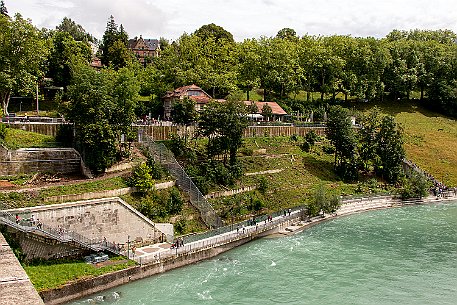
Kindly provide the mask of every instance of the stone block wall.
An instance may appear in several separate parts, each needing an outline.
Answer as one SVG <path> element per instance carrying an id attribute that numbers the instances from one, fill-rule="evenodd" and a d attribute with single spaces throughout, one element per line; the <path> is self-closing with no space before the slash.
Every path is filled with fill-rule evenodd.
<path id="1" fill-rule="evenodd" d="M 154 223 L 119 198 L 108 198 L 68 203 L 8 210 L 12 214 L 19 214 L 21 218 L 26 219 L 32 215 L 42 223 L 47 226 L 58 228 L 60 227 L 67 231 L 73 231 L 87 238 L 103 240 L 104 237 L 109 242 L 114 242 L 122 245 L 127 243 L 128 239 L 139 244 L 144 243 L 150 243 L 161 240 L 164 238 L 173 238 L 173 231 L 164 233 L 162 238 L 162 232 L 157 229 Z"/>
<path id="2" fill-rule="evenodd" d="M 24 173 L 40 172 L 61 173 L 77 173 L 81 172 L 81 158 L 78 152 L 72 148 L 25 148 L 27 149 L 9 150 L 1 149 L 0 154 L 0 175 L 14 175 Z"/>

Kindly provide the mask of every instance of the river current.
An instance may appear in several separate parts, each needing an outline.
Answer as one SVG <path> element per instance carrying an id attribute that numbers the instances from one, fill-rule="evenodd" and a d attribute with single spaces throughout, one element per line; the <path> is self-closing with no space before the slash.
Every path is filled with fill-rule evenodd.
<path id="1" fill-rule="evenodd" d="M 119 305 L 136 304 L 301 304 L 457 304 L 457 202 L 443 204 L 414 206 L 373 211 L 338 218 L 314 226 L 296 235 L 278 238 L 265 238 L 254 241 L 209 260 L 134 282 L 82 299 L 70 304 L 115 304 Z"/>

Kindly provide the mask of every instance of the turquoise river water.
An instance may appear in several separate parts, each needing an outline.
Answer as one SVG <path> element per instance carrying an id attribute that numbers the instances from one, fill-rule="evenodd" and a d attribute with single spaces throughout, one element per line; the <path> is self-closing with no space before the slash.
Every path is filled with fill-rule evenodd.
<path id="1" fill-rule="evenodd" d="M 128 284 L 82 299 L 72 304 L 266 304 L 457 304 L 457 202 L 442 204 L 415 206 L 373 211 L 339 218 L 319 224 L 293 236 L 278 238 L 264 238 L 247 244 L 212 259 Z"/>

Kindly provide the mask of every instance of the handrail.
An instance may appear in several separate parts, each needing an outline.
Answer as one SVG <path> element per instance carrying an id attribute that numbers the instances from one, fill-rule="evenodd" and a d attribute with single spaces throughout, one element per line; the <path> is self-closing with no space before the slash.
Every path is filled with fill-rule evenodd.
<path id="1" fill-rule="evenodd" d="M 0 211 L 0 223 L 1 223 L 22 232 L 36 234 L 57 240 L 63 243 L 73 243 L 90 250 L 95 251 L 108 251 L 117 255 L 121 253 L 115 243 L 109 242 L 105 240 L 95 239 L 90 239 L 74 231 L 67 231 L 62 228 L 55 228 L 41 223 L 35 224 L 28 220 L 22 219 L 18 221 L 16 219 L 10 212 L 4 211 Z"/>
<path id="2" fill-rule="evenodd" d="M 174 157 L 173 153 L 169 150 L 161 143 L 156 142 L 146 135 L 142 144 L 149 150 L 155 161 L 160 163 L 165 167 L 166 167 L 171 174 L 177 181 L 177 186 L 189 195 L 190 201 L 193 206 L 199 210 L 202 219 L 209 228 L 220 228 L 223 224 L 221 218 L 217 215 L 210 203 L 206 199 L 194 183 Z"/>

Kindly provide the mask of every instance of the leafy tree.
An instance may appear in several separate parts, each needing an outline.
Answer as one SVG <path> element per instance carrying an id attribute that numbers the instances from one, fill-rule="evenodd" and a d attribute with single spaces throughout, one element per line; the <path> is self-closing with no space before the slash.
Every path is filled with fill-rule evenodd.
<path id="1" fill-rule="evenodd" d="M 171 114 L 173 122 L 181 125 L 188 126 L 192 123 L 196 121 L 197 117 L 197 112 L 195 109 L 195 102 L 191 99 L 186 97 L 185 99 L 175 101 L 172 106 Z M 187 140 L 188 136 L 187 131 L 187 127 L 185 131 L 184 140 L 185 144 L 187 144 Z"/>
<path id="2" fill-rule="evenodd" d="M 298 40 L 298 38 L 295 30 L 294 30 L 290 28 L 284 28 L 277 32 L 276 38 L 289 40 L 296 41 Z"/>
<path id="3" fill-rule="evenodd" d="M 374 107 L 371 111 L 367 113 L 362 116 L 361 124 L 361 128 L 359 129 L 358 134 L 360 140 L 359 151 L 360 160 L 363 164 L 363 168 L 367 170 L 369 169 L 370 165 L 374 165 L 378 158 L 377 153 L 377 135 L 381 120 L 380 113 L 380 108 Z"/>
<path id="4" fill-rule="evenodd" d="M 101 172 L 116 160 L 120 152 L 119 142 L 121 134 L 130 135 L 132 123 L 135 118 L 134 112 L 137 93 L 139 88 L 133 72 L 125 68 L 116 71 L 108 69 L 99 72 L 85 65 L 79 65 L 75 71 L 72 84 L 68 90 L 69 101 L 66 105 L 66 118 L 73 122 L 75 127 L 76 145 L 89 167 L 97 172 Z"/>
<path id="5" fill-rule="evenodd" d="M 35 92 L 36 86 L 38 81 L 44 74 L 44 64 L 49 52 L 47 42 L 43 37 L 43 33 L 38 30 L 30 23 L 22 18 L 21 14 L 16 14 L 13 19 L 0 14 L 0 97 L 4 114 L 8 114 L 8 107 L 12 91 L 25 95 Z"/>
<path id="6" fill-rule="evenodd" d="M 234 43 L 233 35 L 222 27 L 218 26 L 213 23 L 205 25 L 204 25 L 199 28 L 199 29 L 195 31 L 194 35 L 198 36 L 199 37 L 203 40 L 213 39 L 217 42 L 224 40 L 230 43 Z"/>
<path id="7" fill-rule="evenodd" d="M 62 32 L 67 33 L 76 41 L 80 41 L 96 43 L 97 41 L 95 37 L 88 33 L 86 31 L 82 26 L 78 24 L 74 21 L 67 17 L 64 17 L 60 24 L 56 27 L 56 31 L 58 32 Z"/>
<path id="8" fill-rule="evenodd" d="M 242 144 L 242 138 L 243 132 L 247 125 L 247 120 L 245 114 L 245 108 L 244 104 L 237 102 L 228 102 L 224 103 L 214 102 L 210 102 L 203 110 L 200 115 L 198 125 L 198 131 L 200 135 L 208 138 L 207 151 L 210 158 L 223 153 L 225 162 L 227 154 L 229 155 L 230 165 L 233 166 L 236 164 L 236 154 L 238 149 Z"/>
<path id="9" fill-rule="evenodd" d="M 173 122 L 183 125 L 188 125 L 196 121 L 197 115 L 195 108 L 195 102 L 191 99 L 187 97 L 181 100 L 178 100 L 173 103 L 171 113 Z"/>
<path id="10" fill-rule="evenodd" d="M 269 103 L 265 103 L 262 108 L 261 114 L 265 119 L 269 120 L 273 115 L 271 107 L 267 104 Z"/>
<path id="11" fill-rule="evenodd" d="M 340 106 L 332 106 L 329 110 L 326 133 L 329 140 L 335 148 L 335 167 L 340 176 L 349 180 L 354 180 L 357 178 L 356 149 L 357 144 L 356 139 L 349 116 L 349 112 L 347 109 Z"/>
<path id="12" fill-rule="evenodd" d="M 260 85 L 260 74 L 259 65 L 261 60 L 259 52 L 260 46 L 255 39 L 246 39 L 241 43 L 237 45 L 237 84 L 239 88 L 246 92 L 246 100 L 250 101 L 249 92 Z M 253 113 L 257 113 L 257 108 Z"/>
<path id="13" fill-rule="evenodd" d="M 132 176 L 129 179 L 129 185 L 136 188 L 137 191 L 144 194 L 151 190 L 154 186 L 154 181 L 151 175 L 150 174 L 150 167 L 145 163 L 140 163 L 139 165 L 135 166 L 132 172 Z"/>
<path id="14" fill-rule="evenodd" d="M 268 181 L 263 175 L 262 177 L 258 179 L 258 183 L 257 188 L 262 195 L 265 195 L 268 189 Z"/>
<path id="15" fill-rule="evenodd" d="M 73 67 L 79 63 L 85 64 L 89 64 L 91 57 L 91 51 L 87 43 L 75 41 L 69 33 L 65 32 L 56 32 L 52 38 L 52 46 L 48 61 L 49 65 L 49 69 L 47 75 L 52 78 L 55 85 L 58 86 L 66 87 L 70 84 L 73 72 Z"/>
<path id="16" fill-rule="evenodd" d="M 377 172 L 382 175 L 385 179 L 391 183 L 395 183 L 401 178 L 402 172 L 402 162 L 405 157 L 405 153 L 403 145 L 403 131 L 400 125 L 397 124 L 392 116 L 385 116 L 381 121 L 378 134 L 376 138 L 377 146 L 377 154 L 379 157 L 376 167 Z"/>

